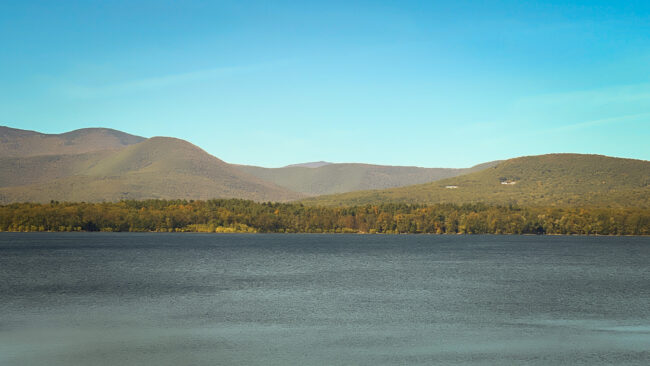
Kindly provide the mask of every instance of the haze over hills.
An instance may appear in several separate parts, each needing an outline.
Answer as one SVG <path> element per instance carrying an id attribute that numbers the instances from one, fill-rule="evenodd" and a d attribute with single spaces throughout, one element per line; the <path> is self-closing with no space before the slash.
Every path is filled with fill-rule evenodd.
<path id="1" fill-rule="evenodd" d="M 86 128 L 59 134 L 45 134 L 33 131 L 16 129 L 0 125 L 0 157 L 24 157 L 44 155 L 78 154 L 106 150 L 116 150 L 145 140 L 145 138 L 106 128 Z"/>
<path id="2" fill-rule="evenodd" d="M 352 163 L 327 163 L 323 162 L 291 165 L 283 168 L 267 168 L 241 165 L 237 166 L 245 172 L 291 190 L 309 195 L 318 195 L 349 192 L 362 190 L 398 187 L 430 182 L 469 173 L 496 165 L 499 161 L 496 161 L 465 169 L 439 168 L 427 168 L 403 166 L 388 166 Z"/>
<path id="3" fill-rule="evenodd" d="M 429 204 L 438 203 L 474 203 L 530 205 L 543 206 L 575 206 L 650 207 L 650 161 L 618 158 L 596 155 L 568 154 L 549 154 L 547 155 L 520 157 L 504 161 L 493 167 L 469 174 L 425 184 L 382 190 L 361 191 L 306 199 L 305 203 L 316 205 L 359 205 L 392 202 Z"/>

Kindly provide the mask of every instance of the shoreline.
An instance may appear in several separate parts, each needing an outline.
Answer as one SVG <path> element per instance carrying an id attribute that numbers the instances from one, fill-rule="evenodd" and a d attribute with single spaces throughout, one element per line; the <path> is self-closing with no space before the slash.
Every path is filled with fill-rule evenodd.
<path id="1" fill-rule="evenodd" d="M 555 233 L 543 234 L 536 234 L 524 233 L 520 234 L 514 233 L 421 233 L 392 233 L 378 232 L 374 233 L 352 232 L 274 232 L 213 232 L 191 231 L 87 231 L 82 230 L 78 231 L 0 231 L 0 235 L 7 234 L 28 234 L 32 233 L 55 234 L 61 233 L 110 234 L 158 234 L 162 235 L 171 234 L 190 234 L 213 235 L 296 235 L 329 235 L 338 236 L 342 235 L 381 236 L 543 236 L 572 237 L 646 237 L 650 238 L 650 235 L 638 234 L 640 235 L 630 234 L 622 234 L 618 235 L 608 234 L 559 234 Z"/>

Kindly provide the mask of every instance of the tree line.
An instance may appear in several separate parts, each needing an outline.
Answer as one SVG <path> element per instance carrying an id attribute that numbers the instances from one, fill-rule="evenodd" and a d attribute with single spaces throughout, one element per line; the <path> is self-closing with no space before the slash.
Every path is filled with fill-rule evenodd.
<path id="1" fill-rule="evenodd" d="M 429 205 L 407 204 L 386 204 L 340 207 L 305 206 L 299 203 L 258 203 L 253 201 L 233 199 L 215 199 L 206 201 L 164 200 L 124 201 L 109 203 L 68 203 L 52 202 L 48 204 L 20 203 L 0 206 L 0 231 L 104 231 L 127 232 L 258 232 L 281 233 L 357 233 L 506 234 L 569 234 L 592 235 L 650 235 L 650 210 L 641 208 L 613 208 L 525 207 L 478 204 L 441 204 Z"/>

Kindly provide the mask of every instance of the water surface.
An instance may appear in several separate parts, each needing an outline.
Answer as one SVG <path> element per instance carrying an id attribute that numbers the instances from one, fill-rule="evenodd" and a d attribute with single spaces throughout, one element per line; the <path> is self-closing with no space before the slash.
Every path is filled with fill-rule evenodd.
<path id="1" fill-rule="evenodd" d="M 276 235 L 77 233 L 0 234 L 0 365 L 392 365 L 396 364 L 539 365 L 648 365 L 650 359 L 650 238 L 626 237 L 491 236 Z"/>

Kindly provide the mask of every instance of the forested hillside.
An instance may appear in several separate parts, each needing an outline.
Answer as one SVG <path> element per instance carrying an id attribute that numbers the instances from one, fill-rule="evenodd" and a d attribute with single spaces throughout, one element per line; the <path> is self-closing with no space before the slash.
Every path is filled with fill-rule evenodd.
<path id="1" fill-rule="evenodd" d="M 517 158 L 504 161 L 493 167 L 477 172 L 431 183 L 391 189 L 357 192 L 306 199 L 303 203 L 313 205 L 360 205 L 393 202 L 426 204 L 449 203 L 461 204 L 470 203 L 483 203 L 505 205 L 572 207 L 650 207 L 650 161 L 617 158 L 598 155 L 562 154 L 550 154 Z"/>
<path id="2" fill-rule="evenodd" d="M 144 141 L 143 137 L 136 136 L 112 129 L 102 128 L 88 128 L 76 130 L 60 134 L 47 134 L 26 130 L 16 129 L 0 125 L 0 157 L 24 157 L 46 155 L 79 154 L 104 150 L 118 150 L 124 147 Z"/>
<path id="3" fill-rule="evenodd" d="M 17 178 L 3 178 L 18 184 L 18 176 L 26 185 L 0 187 L 0 203 L 19 202 L 47 202 L 51 200 L 96 202 L 101 201 L 118 201 L 122 199 L 149 199 L 153 198 L 182 199 L 243 198 L 264 201 L 285 201 L 300 198 L 301 195 L 242 172 L 191 144 L 180 139 L 157 137 L 127 147 L 115 152 L 80 156 L 22 158 L 12 164 L 20 164 L 20 173 L 10 173 Z M 46 160 L 50 163 L 41 165 L 50 167 L 38 169 L 39 164 Z M 9 161 L 0 162 L 10 168 Z M 43 180 L 43 175 L 53 179 Z M 37 182 L 30 185 L 30 179 Z M 55 166 L 62 166 L 58 171 Z M 56 173 L 63 174 L 59 178 Z"/>
<path id="4" fill-rule="evenodd" d="M 186 141 L 167 137 L 144 138 L 109 129 L 99 128 L 83 129 L 60 134 L 44 134 L 39 132 L 0 127 L 0 205 L 15 202 L 83 201 L 91 202 L 156 199 L 183 199 L 206 200 L 216 198 L 234 198 L 281 202 L 300 200 L 307 205 L 344 206 L 390 203 L 433 204 L 445 203 L 559 207 L 650 207 L 650 162 L 597 155 L 557 154 L 524 157 L 485 163 L 466 169 L 428 168 L 345 163 L 312 162 L 279 168 L 268 168 L 228 164 Z"/>

